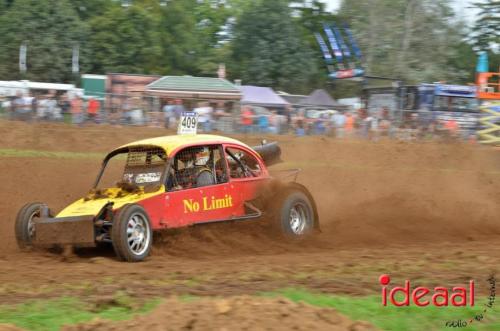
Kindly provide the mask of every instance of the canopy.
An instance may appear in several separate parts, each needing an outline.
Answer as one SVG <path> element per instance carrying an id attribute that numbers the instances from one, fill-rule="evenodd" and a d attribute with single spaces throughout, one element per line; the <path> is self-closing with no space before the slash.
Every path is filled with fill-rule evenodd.
<path id="1" fill-rule="evenodd" d="M 318 89 L 314 91 L 307 97 L 300 102 L 300 105 L 305 106 L 312 106 L 333 107 L 337 107 L 342 106 L 342 105 L 335 101 L 325 90 L 321 89 Z"/>
<path id="2" fill-rule="evenodd" d="M 237 86 L 224 79 L 207 77 L 179 76 L 165 76 L 147 85 L 146 90 L 148 94 L 169 97 L 185 99 L 212 99 L 235 100 L 241 100 L 241 93 Z"/>
<path id="3" fill-rule="evenodd" d="M 258 105 L 264 107 L 283 107 L 290 104 L 288 102 L 278 95 L 270 88 L 266 87 L 252 86 L 241 86 L 241 91 L 243 95 L 241 102 L 243 104 L 247 104 Z"/>

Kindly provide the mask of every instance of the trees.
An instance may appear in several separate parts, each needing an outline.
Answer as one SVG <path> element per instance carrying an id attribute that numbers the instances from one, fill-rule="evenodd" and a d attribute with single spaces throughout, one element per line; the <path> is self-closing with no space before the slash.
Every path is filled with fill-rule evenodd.
<path id="1" fill-rule="evenodd" d="M 472 31 L 472 41 L 477 50 L 490 51 L 500 43 L 500 30 L 497 28 L 500 24 L 500 0 L 485 0 L 485 1 L 473 3 L 474 5 L 479 11 L 475 24 Z"/>
<path id="2" fill-rule="evenodd" d="M 96 16 L 98 16 L 105 12 L 111 7 L 120 5 L 116 1 L 102 0 L 69 0 L 70 3 L 75 10 L 78 14 L 81 20 L 85 21 L 90 19 Z"/>
<path id="3" fill-rule="evenodd" d="M 322 30 L 322 22 L 348 22 L 353 29 L 364 54 L 369 74 L 399 77 L 410 83 L 439 80 L 467 82 L 471 78 L 475 62 L 475 56 L 469 43 L 465 41 L 464 25 L 457 20 L 446 0 L 371 0 L 343 1 L 338 15 L 327 12 L 323 0 L 275 0 L 271 1 L 219 0 L 46 0 L 0 0 L 0 79 L 17 79 L 22 78 L 51 81 L 66 82 L 75 80 L 71 72 L 71 50 L 74 45 L 80 45 L 80 65 L 82 72 L 97 73 L 116 72 L 168 74 L 215 75 L 219 63 L 226 63 L 229 79 L 242 78 L 246 84 L 260 84 L 296 92 L 308 92 L 313 88 L 326 85 L 328 72 L 313 34 Z M 495 50 L 499 42 L 497 28 L 500 0 L 486 0 L 477 5 L 481 10 L 473 35 L 477 49 Z M 28 73 L 22 76 L 18 69 L 19 45 L 26 42 L 28 46 Z"/>
<path id="4" fill-rule="evenodd" d="M 303 37 L 298 28 L 291 19 L 291 10 L 287 1 L 282 0 L 254 2 L 237 18 L 237 22 L 234 28 L 234 40 L 232 40 L 232 60 L 240 65 L 236 70 L 236 75 L 242 78 L 245 84 L 252 84 L 273 87 L 297 92 L 306 91 L 317 70 L 312 51 L 302 38 Z"/>
<path id="5" fill-rule="evenodd" d="M 470 41 L 472 42 L 476 51 L 487 51 L 489 55 L 489 66 L 491 71 L 498 71 L 500 66 L 500 32 L 498 28 L 500 24 L 500 0 L 485 0 L 485 1 L 474 3 L 474 5 L 479 11 L 476 22 L 472 28 Z"/>
<path id="6" fill-rule="evenodd" d="M 62 82 L 73 80 L 71 69 L 72 49 L 74 45 L 81 45 L 85 39 L 86 30 L 75 11 L 67 0 L 48 0 L 44 1 L 30 0 L 15 0 L 0 19 L 0 44 L 2 48 L 0 55 L 0 78 L 5 79 L 18 79 L 23 78 L 35 80 Z M 22 43 L 27 44 L 27 63 L 28 71 L 25 77 L 22 77 L 18 70 L 19 48 Z"/>
<path id="7" fill-rule="evenodd" d="M 128 7 L 116 6 L 111 7 L 101 15 L 93 17 L 89 22 L 90 32 L 87 45 L 90 55 L 89 61 L 90 72 L 97 73 L 115 72 L 138 73 L 152 73 L 165 72 L 167 68 L 161 60 L 161 49 L 159 43 L 158 28 L 158 18 L 140 4 L 134 4 Z"/>
<path id="8" fill-rule="evenodd" d="M 426 81 L 446 80 L 455 81 L 465 73 L 450 66 L 450 59 L 456 58 L 458 54 L 466 45 L 461 44 L 464 37 L 462 26 L 455 16 L 448 2 L 444 0 L 361 0 L 356 2 L 350 1 L 343 1 L 339 14 L 352 25 L 366 58 L 366 66 L 369 73 L 374 74 L 402 78 L 411 83 Z M 475 63 L 469 63 L 472 68 Z"/>

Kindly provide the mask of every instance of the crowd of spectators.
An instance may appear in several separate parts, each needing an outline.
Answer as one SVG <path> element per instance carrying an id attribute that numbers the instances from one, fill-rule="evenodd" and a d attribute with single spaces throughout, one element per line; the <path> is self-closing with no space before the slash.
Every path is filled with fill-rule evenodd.
<path id="1" fill-rule="evenodd" d="M 215 131 L 270 134 L 293 134 L 298 136 L 315 135 L 326 135 L 341 139 L 355 137 L 376 140 L 384 137 L 408 140 L 439 137 L 456 138 L 460 136 L 458 123 L 454 120 L 422 122 L 414 112 L 397 121 L 390 117 L 389 109 L 383 108 L 372 114 L 363 109 L 352 111 L 343 111 L 286 107 L 281 109 L 269 109 L 244 104 L 238 111 L 227 109 L 224 102 L 211 103 L 207 101 L 198 102 L 187 107 L 181 99 L 171 99 L 161 100 L 155 111 L 150 109 L 146 110 L 142 98 L 136 97 L 127 99 L 118 107 L 105 107 L 105 102 L 93 97 L 84 98 L 80 95 L 71 96 L 50 92 L 35 96 L 18 93 L 14 98 L 0 100 L 0 110 L 8 119 L 28 121 L 63 121 L 81 126 L 90 123 L 107 123 L 117 125 L 145 125 L 175 129 L 183 111 L 192 111 L 198 113 L 199 131 L 208 133 Z"/>

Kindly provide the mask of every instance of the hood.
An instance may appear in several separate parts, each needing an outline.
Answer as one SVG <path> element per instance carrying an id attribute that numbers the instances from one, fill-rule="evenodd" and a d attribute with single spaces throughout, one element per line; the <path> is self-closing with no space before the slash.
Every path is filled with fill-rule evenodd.
<path id="1" fill-rule="evenodd" d="M 118 188 L 114 188 L 106 189 L 100 192 L 91 192 L 87 197 L 80 199 L 69 205 L 60 212 L 58 213 L 56 217 L 65 217 L 84 216 L 91 215 L 96 216 L 107 203 L 112 202 L 113 204 L 113 210 L 120 209 L 123 205 L 131 203 L 136 203 L 140 201 L 164 193 L 164 188 L 163 186 L 156 191 L 151 193 L 135 192 L 130 193 Z"/>

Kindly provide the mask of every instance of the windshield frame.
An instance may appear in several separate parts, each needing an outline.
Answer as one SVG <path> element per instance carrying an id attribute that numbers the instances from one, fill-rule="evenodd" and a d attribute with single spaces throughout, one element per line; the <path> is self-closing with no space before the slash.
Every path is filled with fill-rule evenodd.
<path id="1" fill-rule="evenodd" d="M 170 163 L 170 159 L 165 149 L 159 146 L 155 145 L 135 145 L 133 146 L 128 146 L 117 149 L 113 151 L 106 155 L 102 162 L 100 170 L 96 179 L 93 185 L 93 190 L 99 189 L 98 186 L 106 169 L 108 164 L 111 159 L 117 156 L 122 155 L 128 156 L 129 152 L 139 149 L 158 149 L 162 150 L 165 154 L 166 159 L 165 159 L 161 173 L 162 173 L 160 179 L 156 184 L 152 185 L 144 185 L 145 189 L 147 186 L 148 188 L 155 187 L 154 191 L 159 190 L 164 184 Z M 109 189 L 107 188 L 101 188 L 104 189 Z"/>

